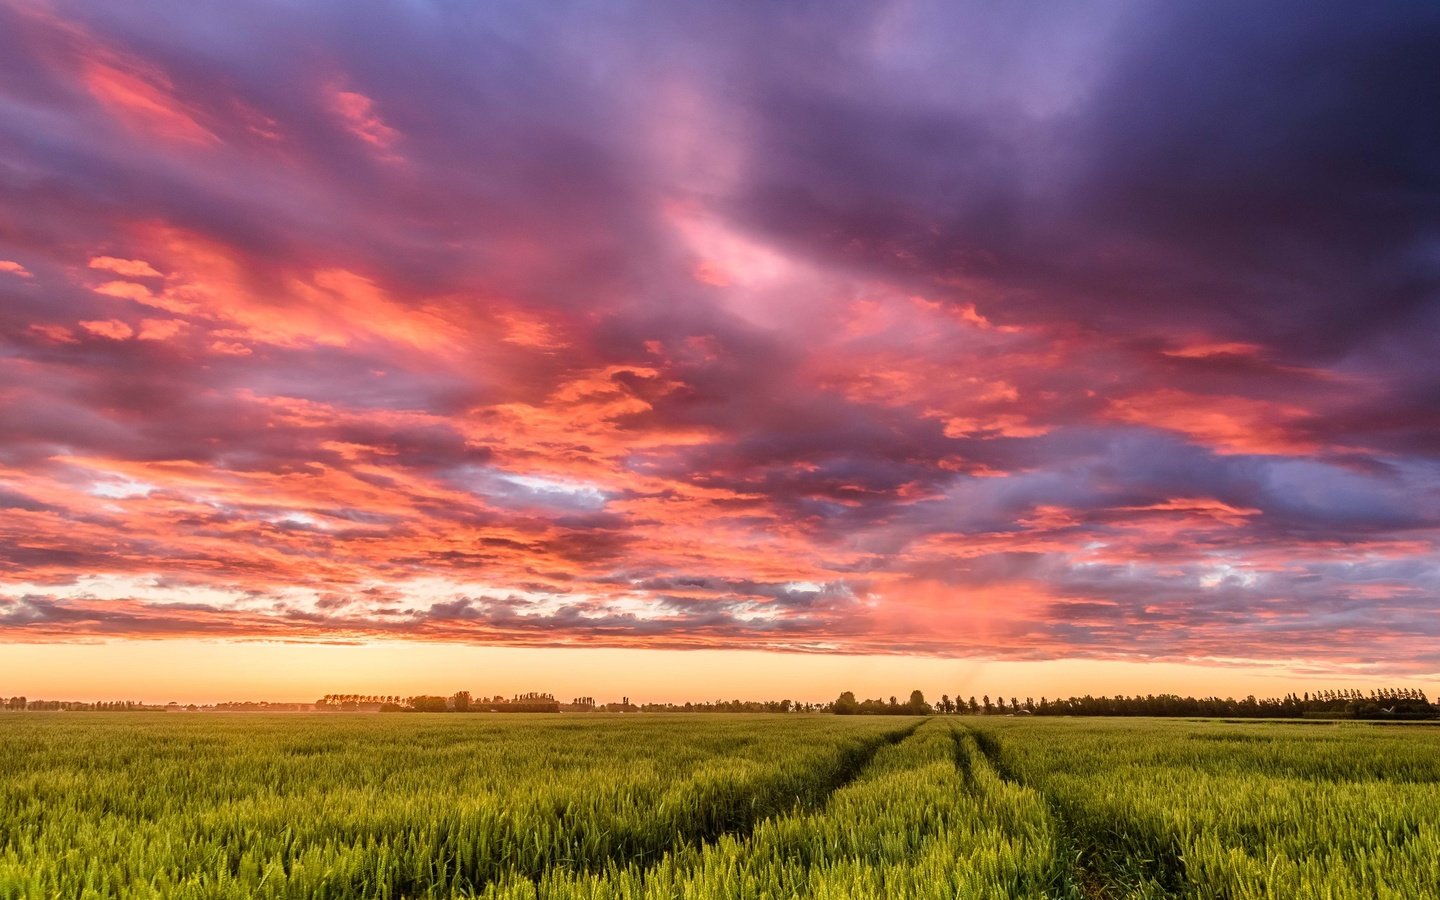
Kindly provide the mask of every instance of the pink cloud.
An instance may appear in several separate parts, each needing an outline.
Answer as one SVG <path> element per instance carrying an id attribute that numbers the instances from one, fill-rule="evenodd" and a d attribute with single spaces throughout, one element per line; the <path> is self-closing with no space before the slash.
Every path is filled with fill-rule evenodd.
<path id="1" fill-rule="evenodd" d="M 132 127 L 170 141 L 205 146 L 219 143 L 219 137 L 199 122 L 194 114 L 176 95 L 173 84 L 162 73 L 142 67 L 125 67 L 117 61 L 108 62 L 95 59 L 85 63 L 82 78 L 87 88 L 109 113 Z"/>
<path id="2" fill-rule="evenodd" d="M 82 321 L 78 324 L 85 330 L 94 335 L 114 340 L 125 340 L 134 336 L 135 330 L 129 325 L 121 320 L 111 320 L 89 321 Z"/>
<path id="3" fill-rule="evenodd" d="M 376 150 L 385 159 L 400 159 L 392 151 L 401 138 L 400 132 L 388 125 L 380 116 L 373 98 L 359 92 L 336 89 L 330 92 L 331 109 L 350 133 Z"/>

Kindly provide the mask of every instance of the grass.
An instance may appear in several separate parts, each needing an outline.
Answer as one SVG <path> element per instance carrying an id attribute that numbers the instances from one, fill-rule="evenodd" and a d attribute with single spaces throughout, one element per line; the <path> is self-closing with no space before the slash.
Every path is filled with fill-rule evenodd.
<path id="1" fill-rule="evenodd" d="M 1112 896 L 1221 898 L 1415 898 L 1440 896 L 1440 731 L 1429 728 L 1149 720 L 1138 724 L 1114 720 L 989 720 L 982 726 L 993 760 L 1008 776 L 1042 791 L 1082 862 Z"/>
<path id="2" fill-rule="evenodd" d="M 0 897 L 77 896 L 187 897 L 442 896 L 474 890 L 505 874 L 532 875 L 657 858 L 672 846 L 747 829 L 766 817 L 820 802 L 897 731 L 897 723 L 794 716 L 779 729 L 736 717 L 688 718 L 684 728 L 663 720 L 539 716 L 255 717 L 28 714 L 6 718 L 0 738 Z"/>
<path id="3" fill-rule="evenodd" d="M 1154 897 L 1440 897 L 1440 729 L 1142 720 L 776 716 L 249 716 L 28 714 L 0 718 L 0 900 L 36 897 L 368 897 L 609 898 Z"/>
<path id="4" fill-rule="evenodd" d="M 939 721 L 927 724 L 898 744 L 881 749 L 860 777 L 834 792 L 823 808 L 768 819 L 747 836 L 725 835 L 713 843 L 684 846 L 651 866 L 613 866 L 597 874 L 555 873 L 535 884 L 513 878 L 487 892 L 486 897 L 506 900 L 643 898 L 824 897 L 847 898 L 913 897 L 918 898 L 1060 896 L 1068 891 L 1054 833 L 1039 795 L 1001 780 L 978 753 L 972 738 Z"/>

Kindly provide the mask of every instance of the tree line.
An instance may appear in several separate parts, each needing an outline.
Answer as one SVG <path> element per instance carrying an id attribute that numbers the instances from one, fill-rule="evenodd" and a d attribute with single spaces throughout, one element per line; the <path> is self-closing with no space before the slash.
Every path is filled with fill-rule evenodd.
<path id="1" fill-rule="evenodd" d="M 936 710 L 926 701 L 922 692 L 917 689 L 911 692 L 908 702 L 901 703 L 892 695 L 888 702 L 878 699 L 869 699 L 859 702 L 851 691 L 843 692 L 831 706 L 831 712 L 841 715 L 869 714 L 874 715 L 928 715 Z M 939 711 L 943 712 L 953 707 L 947 695 L 943 695 Z"/>
<path id="2" fill-rule="evenodd" d="M 161 708 L 153 705 L 149 705 L 136 701 L 70 701 L 30 699 L 24 696 L 13 696 L 7 699 L 0 698 L 0 709 L 15 711 L 151 711 Z"/>
<path id="3" fill-rule="evenodd" d="M 509 698 L 499 695 L 488 697 L 472 695 L 470 691 L 460 690 L 451 695 L 419 695 L 404 697 L 397 695 L 326 695 L 315 702 L 314 708 L 321 712 L 335 711 L 340 712 L 355 711 L 388 713 L 407 712 L 449 712 L 453 713 L 504 712 L 561 712 L 562 706 L 552 694 L 535 692 L 517 694 Z"/>
<path id="4" fill-rule="evenodd" d="M 788 699 L 765 701 L 719 700 L 635 704 L 627 695 L 618 701 L 601 703 L 588 696 L 576 697 L 567 702 L 561 702 L 551 694 L 531 692 L 512 696 L 477 697 L 465 690 L 449 695 L 420 695 L 416 696 L 331 694 L 316 700 L 315 709 L 322 711 L 389 712 L 589 712 L 668 713 L 693 712 L 768 713 L 830 712 L 830 704 L 792 701 Z"/>
<path id="5" fill-rule="evenodd" d="M 857 701 L 853 692 L 845 692 L 829 705 L 829 711 L 837 714 L 948 715 L 1006 715 L 1192 717 L 1213 718 L 1424 719 L 1440 717 L 1440 709 L 1431 703 L 1423 690 L 1404 688 L 1380 688 L 1366 692 L 1354 689 L 1324 690 L 1269 698 L 1193 697 L 1170 694 L 1091 696 L 1048 699 L 989 697 L 950 698 L 948 694 L 931 706 L 920 691 L 913 691 L 908 702 L 901 703 L 892 695 L 887 702 L 878 699 Z"/>
<path id="6" fill-rule="evenodd" d="M 852 691 L 842 692 L 834 702 L 818 703 L 788 700 L 720 700 L 678 703 L 635 703 L 627 696 L 616 702 L 600 702 L 586 695 L 563 702 L 550 693 L 531 692 L 512 695 L 479 696 L 463 690 L 447 695 L 326 694 L 312 704 L 232 701 L 200 707 L 173 703 L 162 706 L 134 701 L 68 701 L 29 699 L 23 696 L 0 697 L 0 711 L 110 711 L 333 712 L 443 712 L 450 713 L 509 712 L 548 713 L 573 712 L 676 713 L 830 713 L 842 715 L 890 715 L 1133 716 L 1220 718 L 1429 719 L 1440 717 L 1440 708 L 1431 703 L 1423 690 L 1404 688 L 1382 688 L 1373 690 L 1329 689 L 1268 698 L 1192 697 L 1173 694 L 1025 698 L 984 695 L 952 698 L 946 693 L 932 704 L 916 689 L 905 702 L 895 697 L 859 700 Z"/>
<path id="7" fill-rule="evenodd" d="M 829 704 L 804 702 L 784 699 L 776 701 L 757 701 L 723 700 L 677 703 L 648 703 L 638 706 L 638 712 L 711 712 L 734 713 L 805 713 L 829 711 Z"/>

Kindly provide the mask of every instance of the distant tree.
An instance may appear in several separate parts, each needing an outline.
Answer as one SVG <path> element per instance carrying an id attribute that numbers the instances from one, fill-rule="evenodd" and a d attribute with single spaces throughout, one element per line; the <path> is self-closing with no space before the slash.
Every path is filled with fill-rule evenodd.
<path id="1" fill-rule="evenodd" d="M 980 707 L 975 697 L 971 695 L 968 701 L 968 707 L 971 715 L 979 713 Z"/>
<path id="2" fill-rule="evenodd" d="M 852 691 L 844 691 L 838 697 L 833 706 L 833 713 L 841 715 L 853 715 L 860 712 L 860 705 Z"/>
<path id="3" fill-rule="evenodd" d="M 470 692 L 462 690 L 455 693 L 450 699 L 450 707 L 456 712 L 469 712 L 471 705 L 471 696 Z"/>
<path id="4" fill-rule="evenodd" d="M 927 715 L 931 713 L 931 707 L 926 701 L 923 694 L 920 690 L 916 689 L 911 692 L 909 700 L 905 706 L 908 712 L 917 715 Z"/>

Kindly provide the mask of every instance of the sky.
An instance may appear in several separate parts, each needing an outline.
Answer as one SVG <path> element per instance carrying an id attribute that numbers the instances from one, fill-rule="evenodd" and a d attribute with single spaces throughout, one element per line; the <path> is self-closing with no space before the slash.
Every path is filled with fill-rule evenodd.
<path id="1" fill-rule="evenodd" d="M 607 3 L 277 2 L 221 5 L 0 0 L 0 693 L 203 700 L 353 691 L 534 690 L 665 700 L 931 692 L 1274 694 L 1305 687 L 1440 682 L 1440 116 L 1440 6 L 1430 3 Z"/>

